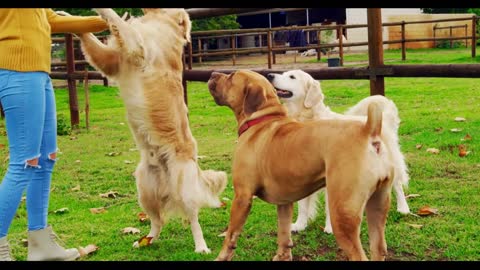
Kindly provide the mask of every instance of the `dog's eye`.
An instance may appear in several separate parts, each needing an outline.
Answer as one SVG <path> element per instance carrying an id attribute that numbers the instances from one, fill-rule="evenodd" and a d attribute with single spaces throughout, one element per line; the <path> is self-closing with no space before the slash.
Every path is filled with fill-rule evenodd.
<path id="1" fill-rule="evenodd" d="M 293 75 L 288 76 L 292 79 L 295 79 L 295 76 Z"/>

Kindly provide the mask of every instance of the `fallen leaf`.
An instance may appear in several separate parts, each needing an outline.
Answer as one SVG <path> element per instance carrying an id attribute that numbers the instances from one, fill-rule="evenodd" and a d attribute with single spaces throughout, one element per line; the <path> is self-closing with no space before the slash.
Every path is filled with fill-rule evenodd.
<path id="1" fill-rule="evenodd" d="M 79 191 L 81 189 L 80 186 L 81 185 L 78 185 L 73 188 L 71 188 L 71 191 Z"/>
<path id="2" fill-rule="evenodd" d="M 153 237 L 150 237 L 144 236 L 138 240 L 134 242 L 133 247 L 138 248 L 151 245 L 153 241 Z"/>
<path id="3" fill-rule="evenodd" d="M 417 144 L 416 147 L 416 149 L 420 149 L 424 146 L 421 144 Z"/>
<path id="4" fill-rule="evenodd" d="M 75 160 L 76 163 L 80 163 L 82 161 L 80 160 Z"/>
<path id="5" fill-rule="evenodd" d="M 63 208 L 62 208 L 52 211 L 56 214 L 63 214 L 69 211 L 69 209 L 65 207 Z"/>
<path id="6" fill-rule="evenodd" d="M 119 125 L 125 125 L 125 123 L 121 122 L 120 121 Z"/>
<path id="7" fill-rule="evenodd" d="M 140 233 L 140 230 L 136 228 L 132 227 L 127 227 L 123 229 L 122 228 L 122 233 L 125 234 L 136 234 Z"/>
<path id="8" fill-rule="evenodd" d="M 206 158 L 207 156 L 202 155 L 198 155 L 197 158 L 200 159 Z"/>
<path id="9" fill-rule="evenodd" d="M 226 201 L 230 201 L 231 200 L 227 197 L 222 197 L 222 200 Z"/>
<path id="10" fill-rule="evenodd" d="M 410 194 L 404 197 L 407 199 L 417 197 L 422 196 L 419 194 Z"/>
<path id="11" fill-rule="evenodd" d="M 133 151 L 138 151 L 138 149 L 136 148 L 131 148 L 128 150 L 132 152 Z"/>
<path id="12" fill-rule="evenodd" d="M 76 140 L 78 138 L 74 136 L 73 136 L 69 138 L 71 139 L 69 140 Z"/>
<path id="13" fill-rule="evenodd" d="M 21 244 L 22 242 L 23 246 L 28 247 L 28 240 L 26 239 L 21 239 Z"/>
<path id="14" fill-rule="evenodd" d="M 99 193 L 100 197 L 105 198 L 116 198 L 118 196 L 118 192 L 114 191 L 109 191 L 109 192 L 101 194 L 100 195 Z"/>
<path id="15" fill-rule="evenodd" d="M 80 254 L 80 257 L 83 257 L 88 255 L 98 250 L 99 249 L 98 246 L 97 246 L 93 244 L 90 244 L 85 247 L 79 247 L 78 250 Z"/>
<path id="16" fill-rule="evenodd" d="M 432 208 L 429 206 L 422 206 L 417 212 L 418 215 L 422 216 L 426 216 L 433 215 L 438 213 L 438 209 Z"/>
<path id="17" fill-rule="evenodd" d="M 458 132 L 462 131 L 462 129 L 454 128 L 449 130 L 454 133 L 458 133 Z"/>
<path id="18" fill-rule="evenodd" d="M 437 154 L 441 151 L 439 149 L 433 148 L 428 148 L 426 151 L 433 154 Z"/>
<path id="19" fill-rule="evenodd" d="M 111 152 L 105 155 L 109 156 L 116 156 L 120 155 L 120 152 Z"/>
<path id="20" fill-rule="evenodd" d="M 436 130 L 434 131 L 439 132 L 443 130 L 443 128 L 442 127 L 438 127 L 434 129 Z"/>
<path id="21" fill-rule="evenodd" d="M 141 212 L 137 215 L 140 222 L 144 222 L 148 220 L 149 220 L 149 216 L 145 213 L 143 212 Z"/>
<path id="22" fill-rule="evenodd" d="M 98 214 L 107 212 L 107 209 L 105 207 L 102 207 L 98 208 L 90 208 L 90 212 L 93 214 Z"/>
<path id="23" fill-rule="evenodd" d="M 226 207 L 226 204 L 223 200 L 220 205 L 220 207 Z"/>
<path id="24" fill-rule="evenodd" d="M 134 162 L 129 160 L 124 160 L 124 163 L 127 164 L 131 164 Z"/>
<path id="25" fill-rule="evenodd" d="M 462 117 L 456 117 L 454 120 L 457 122 L 462 122 L 466 121 L 466 119 Z"/>
<path id="26" fill-rule="evenodd" d="M 459 156 L 462 157 L 466 156 L 468 154 L 466 148 L 466 146 L 462 144 L 461 144 L 458 146 L 459 150 Z"/>
<path id="27" fill-rule="evenodd" d="M 468 134 L 466 134 L 464 138 L 460 139 L 463 141 L 467 141 L 472 139 L 472 137 Z"/>
<path id="28" fill-rule="evenodd" d="M 407 225 L 414 228 L 419 229 L 423 227 L 423 225 L 417 224 L 406 223 Z"/>
<path id="29" fill-rule="evenodd" d="M 5 148 L 5 144 L 0 144 L 0 149 L 1 149 Z"/>
<path id="30" fill-rule="evenodd" d="M 21 200 L 22 202 L 26 201 L 26 196 L 22 196 Z"/>

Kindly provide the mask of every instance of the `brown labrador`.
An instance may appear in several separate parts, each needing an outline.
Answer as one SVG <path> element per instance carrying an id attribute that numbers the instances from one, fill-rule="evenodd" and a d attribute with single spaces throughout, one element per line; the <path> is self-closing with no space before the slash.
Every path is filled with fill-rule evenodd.
<path id="1" fill-rule="evenodd" d="M 384 234 L 394 171 L 389 150 L 386 146 L 381 132 L 382 122 L 382 111 L 378 105 L 371 105 L 368 109 L 368 118 L 366 122 L 336 119 L 299 122 L 287 116 L 286 108 L 281 104 L 274 88 L 265 77 L 258 73 L 247 70 L 239 70 L 228 75 L 214 72 L 208 82 L 208 88 L 216 103 L 222 106 L 227 106 L 233 111 L 238 123 L 239 137 L 234 156 L 232 171 L 235 196 L 232 203 L 230 221 L 222 249 L 215 260 L 232 260 L 237 240 L 248 216 L 252 203 L 252 197 L 256 196 L 269 203 L 277 205 L 278 219 L 278 251 L 272 260 L 292 260 L 292 243 L 290 229 L 293 211 L 293 203 L 313 193 L 326 185 L 331 213 L 333 232 L 339 245 L 346 253 L 350 260 L 368 260 L 360 242 L 360 229 L 363 213 L 366 208 L 371 254 L 371 260 L 384 260 L 387 253 L 386 243 Z"/>

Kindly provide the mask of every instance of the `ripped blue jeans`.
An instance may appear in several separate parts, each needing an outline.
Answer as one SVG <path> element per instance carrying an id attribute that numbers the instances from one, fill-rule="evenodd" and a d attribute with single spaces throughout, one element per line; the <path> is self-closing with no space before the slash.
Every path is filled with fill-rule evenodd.
<path id="1" fill-rule="evenodd" d="M 48 74 L 44 72 L 22 72 L 0 69 L 0 100 L 5 114 L 6 128 L 8 138 L 9 154 L 9 163 L 4 177 L 0 185 L 0 238 L 6 236 L 16 212 L 20 204 L 23 193 L 26 189 L 26 203 L 28 219 L 28 231 L 44 229 L 47 225 L 47 221 L 50 187 L 52 171 L 55 163 L 57 148 L 57 126 L 55 98 L 51 80 Z"/>

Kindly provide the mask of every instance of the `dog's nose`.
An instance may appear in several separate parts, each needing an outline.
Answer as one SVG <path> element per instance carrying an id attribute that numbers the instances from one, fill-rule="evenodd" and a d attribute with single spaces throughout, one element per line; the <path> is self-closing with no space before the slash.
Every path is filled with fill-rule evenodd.
<path id="1" fill-rule="evenodd" d="M 271 73 L 267 74 L 267 78 L 270 82 L 271 81 L 274 79 L 275 75 L 274 73 Z"/>

